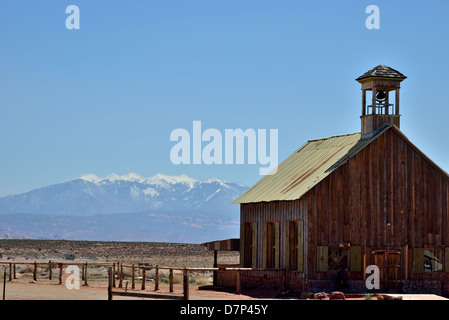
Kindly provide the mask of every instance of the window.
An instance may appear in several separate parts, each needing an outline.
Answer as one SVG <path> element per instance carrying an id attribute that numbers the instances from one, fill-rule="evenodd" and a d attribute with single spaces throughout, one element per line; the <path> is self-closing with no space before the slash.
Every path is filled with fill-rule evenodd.
<path id="1" fill-rule="evenodd" d="M 246 222 L 244 230 L 244 248 L 243 255 L 244 257 L 243 262 L 243 266 L 250 268 L 255 268 L 256 266 L 257 242 L 257 224 L 254 222 Z"/>
<path id="2" fill-rule="evenodd" d="M 263 237 L 263 268 L 279 268 L 280 257 L 279 252 L 279 222 L 274 221 L 272 222 L 267 222 L 264 224 Z"/>
<path id="3" fill-rule="evenodd" d="M 279 268 L 279 223 L 277 222 L 269 222 L 268 225 L 268 235 L 267 233 L 268 238 L 267 267 L 270 268 Z"/>
<path id="4" fill-rule="evenodd" d="M 439 248 L 425 248 L 424 251 L 424 272 L 443 272 L 443 249 Z"/>
<path id="5" fill-rule="evenodd" d="M 333 246 L 329 247 L 328 266 L 329 270 L 337 272 L 342 271 L 348 271 L 348 248 L 349 247 L 341 245 L 343 246 Z"/>
<path id="6" fill-rule="evenodd" d="M 288 269 L 303 272 L 303 222 L 297 220 L 295 221 L 289 221 L 288 226 L 287 234 L 288 238 L 288 245 L 289 249 L 288 254 Z"/>

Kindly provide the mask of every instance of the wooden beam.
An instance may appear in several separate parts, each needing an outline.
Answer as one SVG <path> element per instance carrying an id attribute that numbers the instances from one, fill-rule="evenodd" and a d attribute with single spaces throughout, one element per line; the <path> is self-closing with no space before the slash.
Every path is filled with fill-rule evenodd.
<path id="1" fill-rule="evenodd" d="M 37 264 L 35 261 L 34 265 L 33 276 L 33 280 L 36 281 L 37 281 Z"/>
<path id="2" fill-rule="evenodd" d="M 237 271 L 236 284 L 236 292 L 237 294 L 241 294 L 241 282 L 240 271 Z"/>
<path id="3" fill-rule="evenodd" d="M 132 268 L 132 289 L 135 289 L 135 267 L 133 263 Z"/>
<path id="4" fill-rule="evenodd" d="M 84 286 L 88 286 L 88 282 L 87 278 L 88 272 L 88 264 L 86 261 L 85 265 L 84 274 Z"/>
<path id="5" fill-rule="evenodd" d="M 399 110 L 399 92 L 400 92 L 399 88 L 396 88 L 395 91 L 395 113 L 396 115 L 400 115 Z"/>
<path id="6" fill-rule="evenodd" d="M 172 294 L 173 290 L 173 269 L 170 269 L 169 272 L 169 292 L 171 292 Z"/>
<path id="7" fill-rule="evenodd" d="M 51 259 L 48 263 L 49 273 L 49 280 L 52 280 L 52 266 Z"/>
<path id="8" fill-rule="evenodd" d="M 155 273 L 155 289 L 154 289 L 155 291 L 159 290 L 159 270 L 158 266 L 156 266 Z"/>
<path id="9" fill-rule="evenodd" d="M 180 300 L 186 300 L 184 296 L 171 294 L 150 293 L 133 292 L 129 292 L 113 291 L 111 289 L 111 294 L 110 292 L 111 298 L 107 300 L 112 300 L 112 296 L 123 296 L 136 297 L 154 299 L 159 299 Z"/>
<path id="10" fill-rule="evenodd" d="M 59 283 L 57 284 L 62 284 L 62 278 L 63 268 L 63 264 L 61 263 L 58 264 L 59 268 Z"/>
<path id="11" fill-rule="evenodd" d="M 142 270 L 142 279 L 141 290 L 145 290 L 146 273 L 146 269 L 144 267 Z"/>
<path id="12" fill-rule="evenodd" d="M 113 279 L 113 270 L 110 266 L 108 269 L 108 300 L 112 300 L 113 294 L 112 295 Z"/>
<path id="13" fill-rule="evenodd" d="M 184 269 L 183 274 L 183 292 L 184 300 L 189 300 L 189 288 L 188 277 L 188 273 L 187 269 Z"/>

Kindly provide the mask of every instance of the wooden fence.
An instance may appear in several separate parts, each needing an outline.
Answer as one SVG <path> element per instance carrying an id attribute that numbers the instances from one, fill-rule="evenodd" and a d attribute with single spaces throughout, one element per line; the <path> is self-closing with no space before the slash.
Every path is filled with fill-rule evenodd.
<path id="1" fill-rule="evenodd" d="M 244 271 L 253 270 L 250 268 L 225 268 L 221 267 L 211 268 L 189 268 L 150 266 L 140 266 L 120 264 L 120 266 L 116 275 L 110 267 L 108 272 L 109 278 L 108 293 L 109 291 L 108 299 L 112 299 L 112 295 L 132 296 L 136 297 L 151 298 L 174 299 L 178 299 L 189 300 L 189 280 L 188 272 L 231 272 L 235 274 L 236 293 L 241 294 L 240 279 L 240 271 Z M 159 273 L 160 270 L 169 270 L 169 295 L 144 293 L 128 292 L 126 287 L 126 291 L 117 291 L 112 289 L 115 285 L 115 278 L 118 278 L 118 287 L 123 289 L 124 268 L 132 268 L 131 279 L 131 289 L 135 289 L 135 269 L 142 269 L 142 277 L 141 290 L 146 290 L 146 271 L 153 269 L 155 270 L 154 287 L 154 291 L 158 291 L 160 278 Z M 173 274 L 175 270 L 178 271 L 182 271 L 183 277 L 183 295 L 173 295 Z"/>
<path id="2" fill-rule="evenodd" d="M 183 276 L 183 294 L 179 295 L 173 294 L 173 269 L 170 269 L 169 284 L 169 290 L 171 294 L 148 293 L 132 292 L 128 292 L 126 287 L 124 291 L 113 290 L 114 284 L 114 280 L 115 276 L 112 268 L 110 266 L 108 269 L 108 300 L 112 300 L 114 295 L 119 296 L 124 296 L 145 298 L 158 299 L 185 300 L 189 300 L 189 294 L 188 273 L 186 269 L 184 269 Z M 156 270 L 155 285 L 155 291 L 159 290 L 159 278 L 158 273 Z M 142 272 L 143 270 L 142 285 L 142 290 L 146 289 L 145 288 L 145 273 L 146 267 L 143 267 Z M 135 288 L 135 268 L 133 265 L 132 288 Z M 122 287 L 123 270 L 122 268 L 119 276 L 120 282 L 119 287 Z M 123 265 L 120 267 L 123 268 Z"/>
<path id="3" fill-rule="evenodd" d="M 145 264 L 133 265 L 111 262 L 56 262 L 51 260 L 47 262 L 0 261 L 0 265 L 9 265 L 9 281 L 16 279 L 16 265 L 28 265 L 33 266 L 33 280 L 38 281 L 37 273 L 38 267 L 48 267 L 48 279 L 52 280 L 52 271 L 55 267 L 59 268 L 59 284 L 62 284 L 63 267 L 76 265 L 81 268 L 81 279 L 84 283 L 84 286 L 88 286 L 88 271 L 89 267 L 108 267 L 108 299 L 111 300 L 114 295 L 119 296 L 124 296 L 149 298 L 189 300 L 189 272 L 231 272 L 235 278 L 236 289 L 236 293 L 240 295 L 241 289 L 240 284 L 241 282 L 240 277 L 241 271 L 246 271 L 255 270 L 250 268 L 238 268 L 234 267 L 228 268 L 224 267 L 208 268 L 164 267 L 156 266 L 152 266 Z M 169 294 L 143 293 L 128 290 L 127 285 L 124 291 L 112 289 L 117 287 L 123 289 L 124 271 L 125 268 L 131 268 L 131 289 L 136 291 L 136 271 L 140 270 L 142 277 L 140 290 L 146 290 L 146 272 L 153 269 L 155 270 L 154 285 L 155 283 L 154 291 L 158 291 L 160 279 L 159 270 L 169 270 Z M 174 275 L 174 271 L 182 271 L 183 283 L 183 295 L 173 294 Z"/>
<path id="4" fill-rule="evenodd" d="M 59 284 L 62 284 L 63 267 L 68 266 L 77 266 L 81 268 L 81 276 L 85 286 L 89 285 L 88 284 L 88 278 L 87 276 L 89 267 L 109 267 L 113 266 L 115 269 L 115 263 L 77 262 L 57 262 L 49 260 L 48 262 L 36 262 L 38 261 L 30 262 L 18 261 L 8 262 L 0 261 L 0 265 L 9 265 L 9 281 L 12 281 L 12 279 L 17 279 L 16 274 L 16 265 L 28 265 L 33 266 L 33 280 L 38 281 L 37 273 L 38 267 L 47 267 L 49 272 L 48 273 L 48 279 L 51 280 L 53 279 L 53 270 L 56 266 L 59 270 Z"/>

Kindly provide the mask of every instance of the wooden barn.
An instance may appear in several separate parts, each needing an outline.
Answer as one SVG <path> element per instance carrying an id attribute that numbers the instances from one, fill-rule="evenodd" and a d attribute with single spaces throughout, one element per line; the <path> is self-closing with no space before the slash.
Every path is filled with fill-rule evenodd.
<path id="1" fill-rule="evenodd" d="M 399 96 L 401 83 L 406 77 L 398 71 L 381 64 L 356 79 L 362 85 L 361 132 L 310 140 L 279 165 L 276 174 L 265 176 L 235 201 L 241 210 L 240 267 L 252 267 L 252 271 L 242 271 L 242 286 L 267 286 L 302 291 L 340 290 L 350 292 L 366 292 L 366 266 L 375 265 L 380 269 L 380 291 L 449 294 L 449 175 L 417 148 L 400 129 Z"/>

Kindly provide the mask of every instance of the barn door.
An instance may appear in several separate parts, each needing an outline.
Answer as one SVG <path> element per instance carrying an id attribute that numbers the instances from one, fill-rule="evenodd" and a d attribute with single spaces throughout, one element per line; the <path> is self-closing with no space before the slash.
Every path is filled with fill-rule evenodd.
<path id="1" fill-rule="evenodd" d="M 387 288 L 390 289 L 397 290 L 401 289 L 401 250 L 397 249 L 390 249 L 392 250 L 387 250 L 386 254 L 387 264 L 386 276 L 387 284 Z"/>
<path id="2" fill-rule="evenodd" d="M 385 289 L 385 271 L 386 263 L 385 254 L 385 250 L 373 250 L 372 253 L 372 263 L 370 264 L 376 265 L 379 269 L 379 277 L 380 277 L 379 281 L 380 285 L 380 289 Z"/>
<path id="3" fill-rule="evenodd" d="M 380 290 L 399 290 L 401 287 L 401 249 L 383 249 L 381 250 L 372 250 L 372 264 L 376 265 L 379 269 L 380 281 Z"/>

